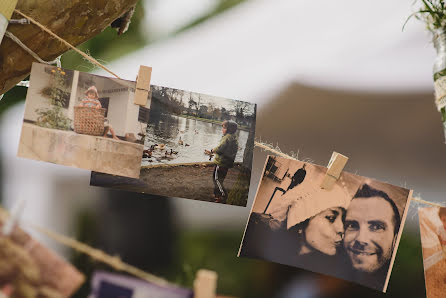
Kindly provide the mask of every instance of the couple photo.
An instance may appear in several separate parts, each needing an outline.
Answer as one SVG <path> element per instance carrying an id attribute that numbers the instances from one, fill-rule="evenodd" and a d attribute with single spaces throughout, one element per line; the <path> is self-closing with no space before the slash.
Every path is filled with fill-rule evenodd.
<path id="1" fill-rule="evenodd" d="M 320 187 L 327 168 L 294 160 L 270 156 L 267 161 L 245 232 L 239 256 L 256 258 L 301 268 L 351 281 L 381 291 L 385 293 L 393 261 L 398 245 L 400 231 L 404 224 L 405 212 L 410 190 L 344 172 L 330 191 Z"/>

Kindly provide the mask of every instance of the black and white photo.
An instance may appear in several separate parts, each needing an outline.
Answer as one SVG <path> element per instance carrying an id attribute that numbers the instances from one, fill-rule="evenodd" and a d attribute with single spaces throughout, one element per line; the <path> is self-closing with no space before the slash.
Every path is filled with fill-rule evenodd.
<path id="1" fill-rule="evenodd" d="M 252 209 L 238 256 L 258 258 L 334 276 L 364 285 L 377 290 L 385 292 L 398 245 L 399 238 L 404 222 L 410 190 L 384 183 L 368 178 L 343 172 L 331 190 L 325 190 L 320 186 L 326 172 L 325 167 L 295 160 L 269 156 L 263 174 Z"/>

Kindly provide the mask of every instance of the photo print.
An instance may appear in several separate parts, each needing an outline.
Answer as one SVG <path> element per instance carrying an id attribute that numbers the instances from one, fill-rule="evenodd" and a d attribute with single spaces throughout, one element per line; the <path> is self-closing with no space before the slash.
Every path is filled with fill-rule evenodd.
<path id="1" fill-rule="evenodd" d="M 309 163 L 272 156 L 268 156 L 261 182 L 258 188 L 238 256 L 257 258 L 329 275 L 358 283 L 385 293 L 407 212 L 410 190 L 384 183 L 368 178 L 343 172 L 331 190 L 325 190 L 320 187 L 328 168 Z"/>
<path id="2" fill-rule="evenodd" d="M 34 63 L 31 71 L 30 82 L 26 99 L 24 118 L 18 152 L 18 156 L 31 159 L 134 178 L 138 179 L 149 107 L 143 107 L 133 104 L 135 88 L 135 82 L 111 78 Z"/>
<path id="3" fill-rule="evenodd" d="M 446 208 L 432 207 L 426 207 L 424 208 L 419 208 L 418 215 L 419 213 L 420 230 L 424 269 L 426 292 L 427 298 L 439 298 L 445 296 L 446 288 Z"/>
<path id="4" fill-rule="evenodd" d="M 171 285 L 162 286 L 156 285 L 143 280 L 125 275 L 102 271 L 96 271 L 93 275 L 91 283 L 91 292 L 89 296 L 91 298 L 138 298 L 147 297 L 170 298 L 192 298 L 193 294 L 192 290 L 184 288 L 169 286 Z"/>
<path id="5" fill-rule="evenodd" d="M 129 179 L 122 177 L 93 172 L 90 185 L 107 187 L 168 197 L 177 197 L 235 205 L 246 206 L 249 190 L 254 143 L 256 116 L 256 105 L 252 103 L 151 85 L 152 97 L 147 127 L 140 175 L 140 179 Z"/>
<path id="6" fill-rule="evenodd" d="M 20 228 L 15 227 L 7 237 L 0 232 L 0 297 L 70 297 L 81 285 L 84 281 L 84 277 L 77 269 L 35 240 Z M 0 208 L 0 231 L 3 230 L 3 225 L 7 223 L 8 217 L 6 210 Z"/>

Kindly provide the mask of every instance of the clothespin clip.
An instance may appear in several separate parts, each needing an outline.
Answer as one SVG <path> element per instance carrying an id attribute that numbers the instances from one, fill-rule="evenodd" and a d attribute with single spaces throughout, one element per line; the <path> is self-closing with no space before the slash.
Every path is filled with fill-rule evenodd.
<path id="1" fill-rule="evenodd" d="M 152 69 L 151 67 L 143 66 L 141 64 L 136 81 L 136 87 L 134 100 L 134 104 L 142 106 L 146 106 L 150 97 L 151 101 L 151 90 L 150 85 Z M 150 105 L 150 101 L 149 102 L 149 107 Z"/>
<path id="2" fill-rule="evenodd" d="M 334 185 L 339 178 L 342 171 L 346 164 L 349 158 L 345 156 L 334 151 L 327 167 L 327 171 L 324 177 L 320 186 L 322 188 L 327 190 L 331 190 Z"/>
<path id="3" fill-rule="evenodd" d="M 22 216 L 26 201 L 23 199 L 21 199 L 12 207 L 10 216 L 7 222 L 3 224 L 2 230 L 2 234 L 5 236 L 9 236 L 12 232 L 17 223 L 20 221 L 21 216 Z"/>
<path id="4" fill-rule="evenodd" d="M 216 296 L 217 280 L 218 276 L 216 272 L 204 269 L 200 269 L 197 273 L 194 282 L 194 298 L 215 298 Z"/>

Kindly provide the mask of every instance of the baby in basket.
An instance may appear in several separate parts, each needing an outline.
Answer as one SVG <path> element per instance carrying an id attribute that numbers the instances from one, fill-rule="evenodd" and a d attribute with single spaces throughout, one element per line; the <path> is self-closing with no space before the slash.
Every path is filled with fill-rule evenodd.
<path id="1" fill-rule="evenodd" d="M 98 109 L 102 108 L 102 106 L 99 100 L 98 92 L 96 87 L 94 86 L 90 86 L 86 92 L 85 91 L 86 98 L 81 101 L 80 106 L 83 107 L 89 107 Z M 114 131 L 107 118 L 105 118 L 104 121 L 104 132 L 103 137 L 107 137 L 109 131 L 112 135 L 112 139 L 119 140 Z"/>

